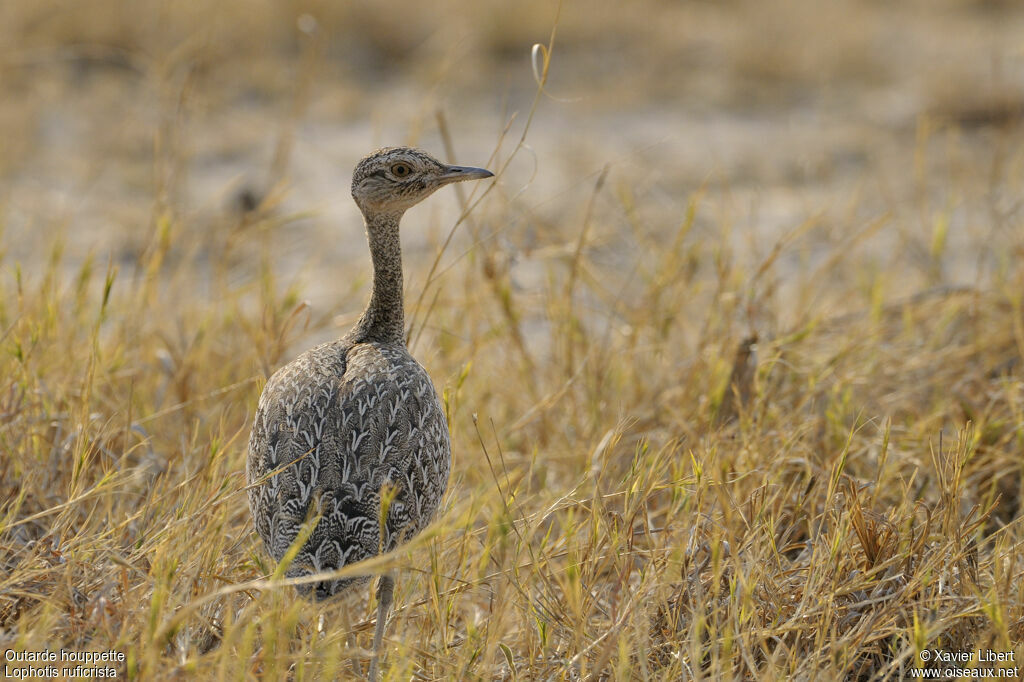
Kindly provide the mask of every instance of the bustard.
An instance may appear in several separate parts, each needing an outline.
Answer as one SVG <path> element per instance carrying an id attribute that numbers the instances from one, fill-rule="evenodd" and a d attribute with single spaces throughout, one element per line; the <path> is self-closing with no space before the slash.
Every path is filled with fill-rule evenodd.
<path id="1" fill-rule="evenodd" d="M 329 571 L 393 549 L 420 531 L 430 521 L 447 486 L 451 459 L 448 427 L 442 406 L 428 374 L 407 350 L 404 334 L 403 285 L 399 224 L 404 212 L 445 184 L 494 176 L 489 170 L 443 164 L 422 151 L 409 148 L 385 148 L 365 157 L 355 168 L 350 191 L 363 216 L 374 268 L 371 299 L 355 326 L 342 338 L 310 349 L 272 375 L 261 394 L 251 435 L 247 463 L 248 499 L 255 526 L 270 555 L 279 562 L 308 521 L 318 520 L 285 573 L 293 577 Z M 392 576 L 382 575 L 378 586 L 378 609 L 370 672 L 371 680 L 377 677 L 380 646 L 391 605 L 394 584 Z M 323 599 L 370 579 L 366 577 L 320 581 L 304 588 Z M 381 525 L 382 495 L 386 514 Z"/>

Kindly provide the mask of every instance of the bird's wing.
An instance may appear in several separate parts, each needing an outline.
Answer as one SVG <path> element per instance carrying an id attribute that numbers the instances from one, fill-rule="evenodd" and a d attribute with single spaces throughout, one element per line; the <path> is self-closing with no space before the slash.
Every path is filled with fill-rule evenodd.
<path id="1" fill-rule="evenodd" d="M 337 568 L 387 550 L 418 532 L 434 512 L 447 483 L 450 451 L 447 426 L 440 403 L 427 374 L 404 349 L 374 342 L 349 345 L 340 360 L 325 359 L 320 353 L 305 354 L 273 376 L 263 393 L 251 439 L 249 460 L 250 502 L 258 530 L 272 556 L 279 560 L 296 538 L 305 521 L 317 521 L 288 573 L 294 575 Z M 349 581 L 318 584 L 316 592 L 334 593 Z M 388 504 L 383 536 L 380 531 L 382 495 Z"/>
<path id="2" fill-rule="evenodd" d="M 316 497 L 326 452 L 332 449 L 336 438 L 335 427 L 339 386 L 346 371 L 345 351 L 327 344 L 308 351 L 277 371 L 268 382 L 261 396 L 250 439 L 247 472 L 249 500 L 257 529 L 274 559 L 280 559 L 294 540 Z"/>

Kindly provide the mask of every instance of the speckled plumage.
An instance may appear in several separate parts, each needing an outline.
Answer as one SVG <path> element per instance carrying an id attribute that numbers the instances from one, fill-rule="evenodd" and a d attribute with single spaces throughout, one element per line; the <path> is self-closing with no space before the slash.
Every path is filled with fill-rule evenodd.
<path id="1" fill-rule="evenodd" d="M 250 439 L 247 471 L 249 504 L 257 530 L 271 556 L 278 562 L 298 535 L 304 522 L 320 518 L 286 573 L 292 577 L 335 569 L 392 549 L 427 526 L 446 489 L 451 461 L 449 434 L 444 412 L 429 376 L 405 346 L 399 222 L 404 211 L 446 183 L 491 176 L 487 170 L 446 165 L 417 150 L 391 147 L 369 155 L 355 167 L 351 193 L 364 214 L 374 271 L 371 301 L 353 329 L 341 339 L 308 350 L 270 377 L 260 399 Z M 331 596 L 361 579 L 322 581 L 313 585 L 317 598 Z M 380 523 L 382 490 L 392 497 L 382 529 Z"/>
<path id="2" fill-rule="evenodd" d="M 428 375 L 402 345 L 377 341 L 357 342 L 348 337 L 313 348 L 276 373 L 263 392 L 251 438 L 249 478 L 254 481 L 285 464 L 294 463 L 248 492 L 257 529 L 271 555 L 278 561 L 295 539 L 305 518 L 320 515 L 320 520 L 286 573 L 295 576 L 335 569 L 395 548 L 399 541 L 414 536 L 428 523 L 446 489 L 450 465 L 450 445 L 445 415 Z M 380 492 L 386 485 L 396 488 L 382 533 L 379 528 Z M 316 582 L 316 597 L 327 597 L 345 588 L 352 580 Z"/>

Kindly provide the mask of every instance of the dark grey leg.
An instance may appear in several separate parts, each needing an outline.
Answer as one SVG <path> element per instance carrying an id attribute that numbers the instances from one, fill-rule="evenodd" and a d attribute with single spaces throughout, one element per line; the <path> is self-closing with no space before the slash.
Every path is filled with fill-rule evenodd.
<path id="1" fill-rule="evenodd" d="M 380 577 L 377 594 L 378 598 L 377 620 L 373 642 L 373 648 L 369 674 L 369 679 L 373 682 L 379 681 L 379 667 L 380 651 L 387 620 L 389 616 L 393 599 L 394 581 L 392 576 L 385 574 Z"/>
<path id="2" fill-rule="evenodd" d="M 358 655 L 359 650 L 358 641 L 354 631 L 348 625 L 348 634 L 346 638 L 346 643 L 350 656 L 349 663 L 353 675 L 357 677 L 361 676 L 361 661 Z"/>

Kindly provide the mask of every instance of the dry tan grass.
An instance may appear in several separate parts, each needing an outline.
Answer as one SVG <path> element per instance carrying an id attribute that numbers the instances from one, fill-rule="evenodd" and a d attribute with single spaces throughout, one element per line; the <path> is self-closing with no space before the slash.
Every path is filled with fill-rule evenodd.
<path id="1" fill-rule="evenodd" d="M 438 229 L 424 254 L 408 254 L 413 350 L 433 376 L 448 409 L 456 461 L 446 507 L 428 533 L 371 567 L 397 571 L 396 613 L 386 640 L 386 679 L 895 679 L 908 675 L 923 648 L 1013 650 L 1024 661 L 1024 457 L 1024 235 L 1018 198 L 1024 195 L 1022 147 L 1002 146 L 990 165 L 977 164 L 978 140 L 960 138 L 954 120 L 928 120 L 912 131 L 915 202 L 885 214 L 843 206 L 743 248 L 728 215 L 709 206 L 708 186 L 678 192 L 667 205 L 650 202 L 635 176 L 606 168 L 538 212 L 503 178 L 472 207 L 435 271 L 430 266 L 447 233 Z M 121 650 L 131 679 L 332 679 L 366 666 L 373 611 L 360 594 L 346 604 L 306 602 L 274 574 L 248 520 L 242 465 L 253 407 L 268 373 L 316 339 L 340 332 L 333 311 L 358 311 L 365 297 L 365 261 L 347 285 L 340 274 L 330 310 L 305 304 L 301 278 L 282 270 L 282 249 L 296 220 L 270 198 L 246 217 L 182 211 L 174 180 L 186 163 L 180 115 L 190 80 L 167 76 L 186 64 L 215 72 L 199 89 L 216 88 L 242 57 L 221 48 L 237 44 L 285 44 L 283 60 L 326 59 L 249 4 L 230 1 L 210 16 L 202 3 L 172 3 L 158 16 L 145 3 L 112 22 L 113 9 L 40 16 L 35 4 L 10 5 L 7 26 L 22 26 L 3 69 L 18 74 L 55 45 L 100 44 L 159 65 L 168 108 L 154 125 L 150 178 L 139 185 L 152 210 L 111 256 L 68 254 L 61 225 L 49 225 L 31 254 L 8 234 L 1 248 L 0 300 L 0 649 Z M 266 13 L 315 12 L 328 35 L 360 35 L 396 61 L 430 52 L 432 16 L 412 15 L 400 32 L 369 4 L 311 3 L 265 6 Z M 806 83 L 808 58 L 790 42 L 767 64 L 769 44 L 743 42 L 728 28 L 723 41 L 740 81 Z M 518 23 L 501 8 L 481 10 L 477 47 L 495 59 L 552 27 L 553 8 L 532 2 Z M 949 283 L 951 196 L 976 196 L 990 211 L 976 230 L 979 273 L 971 285 Z M 577 29 L 560 24 L 570 49 L 590 49 L 618 29 L 674 49 L 664 27 L 604 7 Z M 271 73 L 264 92 L 303 107 L 302 94 L 254 47 L 251 68 Z M 859 79 L 856 37 L 845 35 L 822 68 Z M 526 153 L 510 138 L 493 161 L 499 166 Z M 998 11 L 985 3 L 946 3 L 962 12 Z M 7 165 L 33 152 L 12 139 Z M 207 19 L 208 33 L 189 41 L 196 14 Z M 1013 115 L 1004 139 L 1020 140 Z M 700 7 L 709 27 L 720 10 Z M 8 121 L 30 119 L 8 106 Z M 939 168 L 926 158 L 945 148 Z"/>

